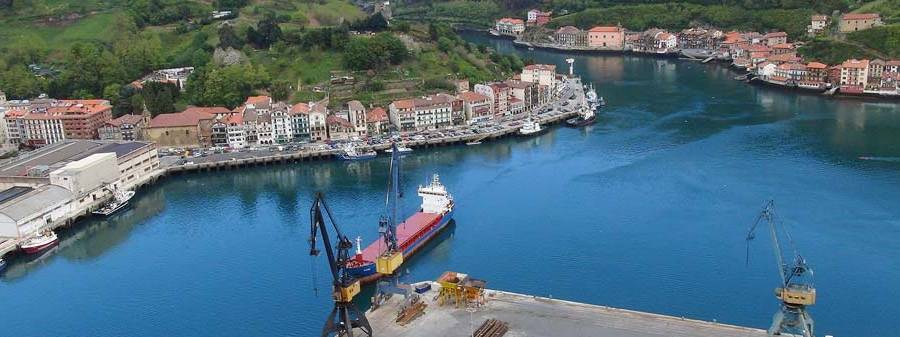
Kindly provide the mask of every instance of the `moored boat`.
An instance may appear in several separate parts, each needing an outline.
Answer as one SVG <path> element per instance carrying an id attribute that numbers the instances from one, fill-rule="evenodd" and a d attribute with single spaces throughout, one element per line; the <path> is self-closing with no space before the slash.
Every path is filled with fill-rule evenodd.
<path id="1" fill-rule="evenodd" d="M 420 210 L 408 218 L 404 222 L 397 225 L 396 232 L 399 249 L 403 252 L 404 261 L 406 261 L 440 233 L 452 219 L 455 204 L 451 195 L 440 181 L 438 175 L 434 175 L 430 185 L 418 187 L 418 194 L 422 199 Z M 364 249 L 359 248 L 361 239 L 357 238 L 357 255 L 347 264 L 349 272 L 363 283 L 371 283 L 383 276 L 376 272 L 375 260 L 383 253 L 386 248 L 383 240 L 379 237 Z"/>
<path id="2" fill-rule="evenodd" d="M 97 215 L 107 216 L 111 215 L 126 207 L 130 199 L 135 195 L 134 191 L 127 190 L 123 191 L 119 190 L 114 190 L 114 195 L 112 200 L 100 208 L 91 213 Z"/>
<path id="3" fill-rule="evenodd" d="M 577 116 L 566 120 L 566 125 L 573 127 L 580 127 L 590 125 L 595 123 L 596 119 L 596 112 L 595 114 L 596 107 L 593 103 L 589 105 L 583 105 L 581 110 Z"/>
<path id="4" fill-rule="evenodd" d="M 374 150 L 368 149 L 363 149 L 355 144 L 348 143 L 342 150 L 338 157 L 343 160 L 363 160 L 375 158 L 377 154 Z"/>
<path id="5" fill-rule="evenodd" d="M 546 129 L 542 127 L 538 121 L 529 116 L 525 121 L 523 126 L 519 129 L 518 134 L 525 136 L 538 134 L 546 130 Z"/>
<path id="6" fill-rule="evenodd" d="M 401 154 L 406 154 L 414 151 L 412 150 L 414 149 L 407 147 L 401 146 L 397 146 L 398 152 Z M 393 151 L 392 147 L 387 149 L 383 151 L 386 153 L 392 153 Z"/>
<path id="7" fill-rule="evenodd" d="M 465 144 L 469 146 L 480 145 L 482 142 L 480 140 L 476 140 L 474 141 L 470 141 Z"/>
<path id="8" fill-rule="evenodd" d="M 29 254 L 33 254 L 41 252 L 51 247 L 55 246 L 59 242 L 58 237 L 52 230 L 48 230 L 39 234 L 28 239 L 21 244 L 20 247 L 25 253 Z"/>
<path id="9" fill-rule="evenodd" d="M 7 266 L 7 262 L 4 259 L 0 258 L 0 273 L 1 273 L 5 270 Z"/>

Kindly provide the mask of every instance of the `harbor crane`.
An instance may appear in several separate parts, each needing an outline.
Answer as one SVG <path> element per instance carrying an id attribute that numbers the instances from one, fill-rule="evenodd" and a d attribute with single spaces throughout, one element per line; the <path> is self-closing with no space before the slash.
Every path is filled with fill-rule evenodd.
<path id="1" fill-rule="evenodd" d="M 400 284 L 396 270 L 403 264 L 403 250 L 398 246 L 397 233 L 397 213 L 399 200 L 402 196 L 402 190 L 400 185 L 401 171 L 401 154 L 396 143 L 392 143 L 390 167 L 390 174 L 385 201 L 386 214 L 379 219 L 379 232 L 385 244 L 385 251 L 376 258 L 376 272 L 383 274 L 386 279 L 378 282 L 375 297 L 373 301 L 373 307 L 377 307 L 392 294 L 398 294 L 409 297 L 409 285 Z"/>
<path id="2" fill-rule="evenodd" d="M 781 302 L 780 310 L 774 315 L 772 324 L 768 331 L 769 336 L 792 334 L 805 337 L 814 337 L 814 322 L 807 310 L 808 306 L 814 305 L 816 298 L 816 291 L 812 284 L 813 272 L 804 259 L 793 246 L 792 239 L 783 226 L 779 226 L 774 207 L 774 201 L 769 200 L 749 230 L 746 238 L 747 242 L 747 263 L 749 263 L 749 242 L 754 239 L 756 230 L 761 222 L 767 222 L 771 236 L 776 261 L 781 280 L 781 285 L 775 289 L 775 295 Z M 795 258 L 790 264 L 786 264 L 783 258 L 783 252 L 779 242 L 779 227 L 794 252 Z"/>
<path id="3" fill-rule="evenodd" d="M 349 250 L 354 246 L 351 242 L 340 230 L 321 192 L 317 192 L 310 212 L 311 223 L 310 246 L 310 256 L 318 256 L 320 252 L 317 248 L 316 243 L 317 233 L 321 230 L 321 235 L 333 280 L 333 289 L 332 294 L 334 302 L 334 307 L 327 319 L 322 331 L 321 337 L 326 337 L 331 335 L 353 337 L 353 330 L 358 328 L 367 336 L 372 337 L 372 329 L 365 316 L 353 303 L 353 299 L 360 291 L 360 282 L 347 272 L 346 264 L 350 259 Z M 335 233 L 337 246 L 333 247 L 329 237 L 327 227 L 323 213 L 323 209 Z"/>

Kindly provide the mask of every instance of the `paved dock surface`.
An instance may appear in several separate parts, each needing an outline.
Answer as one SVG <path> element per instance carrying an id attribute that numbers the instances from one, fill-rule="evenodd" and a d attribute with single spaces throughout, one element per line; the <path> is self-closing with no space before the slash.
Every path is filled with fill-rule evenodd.
<path id="1" fill-rule="evenodd" d="M 766 331 L 757 329 L 612 308 L 491 290 L 486 291 L 486 304 L 474 310 L 447 305 L 439 306 L 435 300 L 440 285 L 433 283 L 432 290 L 422 296 L 427 306 L 424 314 L 404 327 L 394 323 L 402 298 L 395 296 L 384 305 L 373 312 L 368 312 L 367 316 L 376 336 L 407 337 L 456 337 L 469 336 L 486 320 L 492 318 L 507 322 L 510 330 L 503 337 L 547 336 L 552 337 L 689 337 L 766 337 Z"/>

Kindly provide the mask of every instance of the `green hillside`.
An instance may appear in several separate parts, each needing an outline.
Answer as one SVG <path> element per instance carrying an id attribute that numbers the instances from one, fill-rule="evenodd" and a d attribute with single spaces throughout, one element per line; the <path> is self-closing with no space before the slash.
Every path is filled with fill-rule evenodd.
<path id="1" fill-rule="evenodd" d="M 43 93 L 62 98 L 107 98 L 115 104 L 117 114 L 138 110 L 146 103 L 153 113 L 172 111 L 188 104 L 234 106 L 251 94 L 267 93 L 282 99 L 297 101 L 320 98 L 328 91 L 336 98 L 356 98 L 368 103 L 382 103 L 388 100 L 448 88 L 450 78 L 485 80 L 507 76 L 522 66 L 522 61 L 512 56 L 505 56 L 465 43 L 447 26 L 400 23 L 389 26 L 380 15 L 370 17 L 348 0 L 216 0 L 124 0 L 118 1 L 0 0 L 0 87 L 10 98 L 27 98 Z M 165 86 L 149 85 L 138 91 L 127 84 L 155 69 L 182 66 L 197 67 L 184 94 Z M 211 19 L 212 10 L 227 10 L 237 13 L 227 21 Z M 331 84 L 333 75 L 353 77 L 353 83 Z M 353 35 L 352 30 L 381 32 L 374 35 Z M 41 70 L 29 69 L 30 64 L 37 64 Z"/>

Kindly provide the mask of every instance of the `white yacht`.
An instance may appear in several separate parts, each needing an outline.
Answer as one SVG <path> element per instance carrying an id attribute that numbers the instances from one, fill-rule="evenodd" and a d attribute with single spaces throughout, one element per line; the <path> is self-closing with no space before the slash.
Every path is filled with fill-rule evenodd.
<path id="1" fill-rule="evenodd" d="M 540 133 L 545 130 L 540 124 L 537 120 L 530 116 L 524 121 L 524 125 L 518 130 L 519 134 L 525 136 L 532 135 Z"/>

